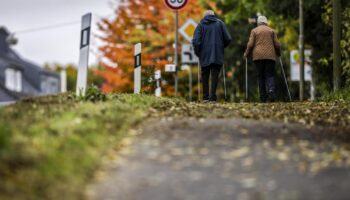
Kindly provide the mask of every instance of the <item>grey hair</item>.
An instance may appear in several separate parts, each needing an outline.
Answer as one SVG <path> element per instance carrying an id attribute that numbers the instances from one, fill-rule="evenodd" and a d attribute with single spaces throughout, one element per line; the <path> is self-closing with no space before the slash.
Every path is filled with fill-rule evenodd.
<path id="1" fill-rule="evenodd" d="M 214 11 L 212 10 L 208 10 L 204 12 L 204 17 L 207 16 L 211 15 L 215 15 Z"/>
<path id="2" fill-rule="evenodd" d="M 263 15 L 259 16 L 257 21 L 258 25 L 266 24 L 267 26 L 268 22 L 267 17 L 265 16 L 261 16 Z"/>

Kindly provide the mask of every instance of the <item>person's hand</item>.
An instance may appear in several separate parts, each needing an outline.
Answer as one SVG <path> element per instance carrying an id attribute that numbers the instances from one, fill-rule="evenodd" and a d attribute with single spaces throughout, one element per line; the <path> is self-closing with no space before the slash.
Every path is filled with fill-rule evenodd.
<path id="1" fill-rule="evenodd" d="M 246 59 L 248 57 L 247 53 L 244 53 L 243 57 Z"/>
<path id="2" fill-rule="evenodd" d="M 281 57 L 281 49 L 277 49 L 276 52 L 277 57 Z"/>

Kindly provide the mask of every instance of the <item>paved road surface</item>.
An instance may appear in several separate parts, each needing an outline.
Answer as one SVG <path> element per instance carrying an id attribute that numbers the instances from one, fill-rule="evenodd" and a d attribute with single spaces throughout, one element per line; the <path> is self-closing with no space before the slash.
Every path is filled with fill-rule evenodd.
<path id="1" fill-rule="evenodd" d="M 263 122 L 235 119 L 187 119 L 163 119 L 161 123 L 151 120 L 142 126 L 142 134 L 138 136 L 114 163 L 109 164 L 104 176 L 89 187 L 89 198 L 93 200 L 213 200 L 294 200 L 298 199 L 317 200 L 350 200 L 350 149 L 349 144 L 336 137 L 324 137 L 324 133 L 333 134 L 324 128 L 316 127 L 304 127 L 300 125 L 286 125 L 281 123 Z"/>

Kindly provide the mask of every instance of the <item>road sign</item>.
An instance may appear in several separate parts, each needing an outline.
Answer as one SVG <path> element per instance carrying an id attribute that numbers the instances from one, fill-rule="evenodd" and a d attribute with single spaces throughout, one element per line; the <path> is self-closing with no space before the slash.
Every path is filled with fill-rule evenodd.
<path id="1" fill-rule="evenodd" d="M 291 80 L 294 81 L 300 81 L 300 66 L 299 51 L 297 50 L 292 50 L 290 56 L 291 54 Z M 304 78 L 305 76 L 305 81 L 312 81 L 312 73 L 311 62 L 312 64 L 311 58 L 311 54 L 312 54 L 311 50 L 305 50 L 305 73 Z"/>
<path id="2" fill-rule="evenodd" d="M 135 61 L 134 78 L 134 92 L 135 94 L 139 94 L 141 91 L 141 50 L 142 46 L 141 43 L 139 43 L 135 45 L 134 50 Z"/>
<path id="3" fill-rule="evenodd" d="M 89 13 L 82 17 L 81 33 L 80 50 L 78 73 L 77 81 L 76 94 L 78 96 L 85 96 L 85 94 L 87 83 L 88 68 L 89 56 L 89 50 L 91 30 L 91 25 L 92 15 L 93 14 Z"/>
<path id="4" fill-rule="evenodd" d="M 198 25 L 193 19 L 188 19 L 190 20 L 187 20 L 185 24 L 181 27 L 179 31 L 184 38 L 190 42 L 192 42 L 192 41 L 194 34 L 195 30 Z"/>
<path id="5" fill-rule="evenodd" d="M 169 8 L 174 10 L 175 12 L 175 57 L 174 55 L 175 63 L 174 61 L 175 67 L 175 96 L 179 95 L 178 94 L 178 76 L 177 72 L 178 60 L 178 25 L 179 13 L 178 15 L 179 10 L 185 7 L 188 2 L 188 0 L 164 0 L 165 3 Z"/>
<path id="6" fill-rule="evenodd" d="M 188 0 L 164 0 L 166 5 L 171 9 L 175 10 L 179 10 L 185 7 L 188 2 Z"/>
<path id="7" fill-rule="evenodd" d="M 188 44 L 184 44 L 182 45 L 181 56 L 182 54 L 181 58 L 182 64 L 197 64 L 198 62 L 198 58 L 195 54 L 194 49 L 192 46 L 193 45 Z"/>
<path id="8" fill-rule="evenodd" d="M 174 64 L 168 64 L 166 65 L 165 66 L 165 71 L 168 72 L 176 72 L 176 65 Z"/>

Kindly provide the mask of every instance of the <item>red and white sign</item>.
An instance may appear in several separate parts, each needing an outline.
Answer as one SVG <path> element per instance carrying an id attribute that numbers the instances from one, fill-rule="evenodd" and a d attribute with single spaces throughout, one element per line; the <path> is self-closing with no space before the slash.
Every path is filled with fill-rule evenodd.
<path id="1" fill-rule="evenodd" d="M 164 0 L 166 5 L 171 9 L 175 10 L 179 10 L 185 7 L 188 2 L 188 0 Z"/>

